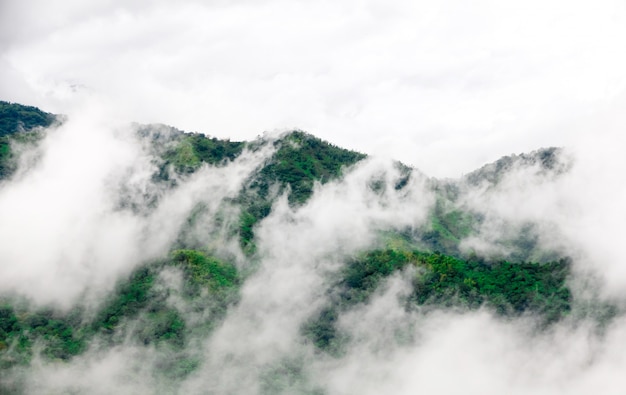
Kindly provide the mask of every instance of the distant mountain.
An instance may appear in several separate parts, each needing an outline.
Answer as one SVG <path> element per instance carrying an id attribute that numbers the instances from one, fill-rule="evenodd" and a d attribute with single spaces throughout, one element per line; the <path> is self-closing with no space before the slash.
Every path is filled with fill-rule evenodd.
<path id="1" fill-rule="evenodd" d="M 48 113 L 42 111 L 35 107 L 0 101 L 0 181 L 12 174 L 15 169 L 16 165 L 11 148 L 11 143 L 28 143 L 40 139 L 39 130 L 49 127 L 60 121 L 61 117 Z"/>
<path id="2" fill-rule="evenodd" d="M 3 101 L 0 101 L 0 136 L 10 135 L 18 132 L 30 130 L 39 127 L 47 127 L 51 125 L 57 120 L 57 116 L 50 113 L 46 113 L 35 107 L 22 105 Z"/>
<path id="3" fill-rule="evenodd" d="M 503 177 L 514 168 L 525 167 L 523 168 L 536 167 L 537 171 L 543 174 L 549 173 L 556 174 L 560 174 L 568 170 L 571 164 L 563 160 L 563 150 L 555 147 L 550 147 L 537 150 L 527 154 L 505 156 L 492 163 L 486 165 L 464 176 L 463 181 L 473 186 L 477 186 L 483 183 L 494 185 L 498 184 Z"/>
<path id="4" fill-rule="evenodd" d="M 0 296 L 0 382 L 33 363 L 36 354 L 48 361 L 68 362 L 90 350 L 104 350 L 127 343 L 155 350 L 155 372 L 176 385 L 193 373 L 203 363 L 196 347 L 200 339 L 208 338 L 239 302 L 241 289 L 261 259 L 256 246 L 258 228 L 271 213 L 278 198 L 287 193 L 287 203 L 296 211 L 313 197 L 316 185 L 340 180 L 368 156 L 340 148 L 299 130 L 246 142 L 223 140 L 162 125 L 134 125 L 138 137 L 149 144 L 157 167 L 151 181 L 165 189 L 176 189 L 205 166 L 227 168 L 246 152 L 255 152 L 267 148 L 270 153 L 250 175 L 236 195 L 226 202 L 238 212 L 235 223 L 217 218 L 227 236 L 236 239 L 247 263 L 242 267 L 227 255 L 217 253 L 209 247 L 202 229 L 195 226 L 208 211 L 199 205 L 191 211 L 169 253 L 160 259 L 140 262 L 130 276 L 121 279 L 113 292 L 101 302 L 98 312 L 88 312 L 81 304 L 69 311 L 32 306 L 28 301 L 9 295 Z M 417 271 L 407 302 L 407 309 L 419 308 L 428 311 L 456 308 L 475 310 L 483 306 L 498 315 L 513 318 L 528 314 L 536 315 L 541 329 L 570 315 L 574 301 L 568 283 L 571 265 L 567 257 L 559 256 L 548 262 L 528 262 L 523 259 L 534 255 L 537 245 L 522 246 L 517 260 L 479 256 L 461 248 L 462 241 L 478 231 L 484 218 L 482 213 L 467 208 L 462 202 L 467 190 L 484 184 L 497 185 L 513 167 L 531 167 L 556 174 L 568 171 L 559 148 L 546 148 L 531 153 L 504 157 L 457 180 L 427 179 L 426 184 L 436 197 L 427 223 L 418 229 L 391 229 L 381 235 L 382 242 L 345 260 L 328 285 L 328 298 L 323 307 L 301 325 L 302 342 L 313 344 L 317 351 L 338 358 L 350 340 L 337 324 L 340 318 L 368 302 L 384 279 L 409 268 Z M 25 140 L 24 136 L 54 124 L 58 118 L 33 107 L 0 102 L 0 177 L 7 187 L 16 164 L 12 146 Z M 141 202 L 120 199 L 120 207 L 139 213 L 159 206 L 161 195 L 147 193 Z M 399 192 L 408 185 L 412 177 L 424 177 L 418 171 L 397 163 L 400 176 L 391 189 Z M 5 387 L 4 393 L 20 393 L 25 387 L 25 378 L 17 378 Z M 165 273 L 180 273 L 182 286 L 176 289 L 161 280 Z M 384 191 L 383 181 L 373 178 L 368 186 L 373 192 Z M 177 295 L 187 310 L 168 302 L 170 295 Z"/>

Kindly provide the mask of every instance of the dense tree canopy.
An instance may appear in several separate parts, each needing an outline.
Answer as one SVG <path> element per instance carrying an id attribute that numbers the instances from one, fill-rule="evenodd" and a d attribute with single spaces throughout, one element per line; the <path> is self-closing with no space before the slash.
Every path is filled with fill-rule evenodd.
<path id="1" fill-rule="evenodd" d="M 277 197 L 286 193 L 290 207 L 297 209 L 311 198 L 315 185 L 342 178 L 345 171 L 364 158 L 364 154 L 339 148 L 301 131 L 293 131 L 275 139 L 260 139 L 251 143 L 222 140 L 200 134 L 190 134 L 166 126 L 161 134 L 148 124 L 138 128 L 138 136 L 152 139 L 157 169 L 151 180 L 164 189 L 177 187 L 177 180 L 184 180 L 203 166 L 227 166 L 247 149 L 253 151 L 263 146 L 275 149 L 249 176 L 239 194 L 223 203 L 236 208 L 230 218 L 219 209 L 214 222 L 226 229 L 225 234 L 242 248 L 232 255 L 220 255 L 203 243 L 188 241 L 208 209 L 200 204 L 193 208 L 166 257 L 137 263 L 98 304 L 96 311 L 88 311 L 80 304 L 68 312 L 49 307 L 32 307 L 28 302 L 12 296 L 0 295 L 0 376 L 13 367 L 26 366 L 38 355 L 47 361 L 67 361 L 89 350 L 130 343 L 139 347 L 150 347 L 168 354 L 168 358 L 157 366 L 159 374 L 179 381 L 201 366 L 200 359 L 190 342 L 210 335 L 239 301 L 242 287 L 261 259 L 255 248 L 255 228 L 270 213 Z M 528 315 L 536 317 L 540 331 L 571 315 L 575 301 L 568 282 L 571 272 L 571 261 L 559 257 L 539 262 L 526 258 L 538 248 L 532 226 L 522 229 L 514 242 L 521 252 L 505 259 L 485 258 L 461 251 L 460 241 L 475 233 L 483 218 L 453 203 L 461 190 L 456 183 L 432 181 L 436 200 L 424 225 L 418 228 L 385 230 L 381 235 L 382 243 L 346 258 L 330 276 L 323 306 L 299 328 L 302 342 L 332 356 L 340 355 L 350 339 L 337 325 L 342 316 L 367 303 L 386 286 L 390 277 L 399 274 L 404 276 L 411 288 L 401 306 L 409 312 L 429 313 L 444 310 L 467 311 L 485 309 L 504 319 L 514 319 Z M 52 125 L 56 117 L 35 108 L 0 102 L 0 180 L 15 170 L 14 143 L 36 143 L 41 137 L 36 127 Z M 276 393 L 300 380 L 303 362 L 294 356 L 260 373 L 262 393 Z M 468 177 L 470 183 L 495 182 L 515 159 L 549 168 L 557 168 L 556 150 L 550 149 L 527 156 L 505 159 Z M 412 170 L 398 163 L 403 177 L 394 187 L 401 190 L 407 183 Z M 603 319 L 610 319 L 616 308 L 605 304 L 601 307 Z M 369 187 L 375 190 L 383 186 L 374 181 Z"/>
<path id="2" fill-rule="evenodd" d="M 49 127 L 57 118 L 52 114 L 44 112 L 35 107 L 0 101 L 0 137 L 22 131 L 27 131 L 36 127 Z"/>

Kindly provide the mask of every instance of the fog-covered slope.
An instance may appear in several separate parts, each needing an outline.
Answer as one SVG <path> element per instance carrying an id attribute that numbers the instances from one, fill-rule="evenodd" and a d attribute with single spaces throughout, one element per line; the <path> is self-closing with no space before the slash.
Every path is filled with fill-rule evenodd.
<path id="1" fill-rule="evenodd" d="M 105 120 L 67 118 L 56 124 L 52 116 L 31 107 L 2 103 L 2 114 L 10 128 L 0 143 L 0 218 L 0 388 L 3 393 L 243 393 L 286 394 L 411 393 L 415 376 L 424 378 L 427 393 L 450 393 L 445 382 L 437 386 L 427 365 L 445 368 L 447 359 L 472 354 L 487 358 L 502 351 L 486 343 L 494 341 L 510 352 L 504 368 L 505 378 L 492 383 L 496 394 L 517 374 L 525 380 L 519 388 L 530 391 L 538 385 L 536 376 L 517 361 L 530 361 L 543 343 L 553 343 L 540 355 L 556 356 L 566 346 L 587 335 L 598 341 L 622 334 L 611 330 L 623 320 L 621 299 L 600 297 L 597 277 L 582 273 L 576 249 L 566 243 L 561 228 L 524 209 L 514 198 L 521 186 L 527 190 L 557 182 L 569 172 L 573 162 L 562 149 L 551 148 L 505 157 L 457 180 L 437 180 L 402 164 L 343 149 L 301 131 L 267 134 L 249 142 L 234 142 L 161 125 L 110 126 Z M 605 354 L 582 350 L 603 363 Z M 460 336 L 452 327 L 458 323 L 468 331 Z M 480 366 L 491 371 L 498 368 L 490 361 Z M 532 344 L 520 353 L 516 342 Z M 545 385 L 556 386 L 548 374 Z M 555 363 L 556 371 L 570 369 Z"/>

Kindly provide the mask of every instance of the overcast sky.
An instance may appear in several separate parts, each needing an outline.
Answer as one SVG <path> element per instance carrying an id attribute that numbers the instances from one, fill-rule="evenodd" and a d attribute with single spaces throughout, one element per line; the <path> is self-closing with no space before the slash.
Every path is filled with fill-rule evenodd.
<path id="1" fill-rule="evenodd" d="M 506 154 L 525 152 L 544 146 L 579 144 L 598 131 L 594 125 L 611 124 L 614 130 L 623 129 L 621 114 L 626 103 L 626 7 L 625 1 L 410 1 L 392 0 L 298 1 L 294 0 L 134 1 L 109 0 L 96 2 L 0 0 L 0 99 L 36 105 L 50 112 L 72 114 L 87 102 L 103 105 L 121 120 L 163 123 L 224 138 L 251 139 L 265 131 L 300 128 L 339 145 L 372 154 L 398 158 L 434 176 L 457 176 Z"/>
<path id="2" fill-rule="evenodd" d="M 68 114 L 70 119 L 22 161 L 21 172 L 0 187 L 0 241 L 0 257 L 0 291 L 15 291 L 43 304 L 51 300 L 67 307 L 83 295 L 107 290 L 143 260 L 165 254 L 194 207 L 203 207 L 208 214 L 202 228 L 212 247 L 240 251 L 212 233 L 233 234 L 216 223 L 237 224 L 239 212 L 224 209 L 251 172 L 271 154 L 261 151 L 242 155 L 231 165 L 219 168 L 205 167 L 175 189 L 162 191 L 152 181 L 155 163 L 127 128 L 113 128 L 129 121 L 162 123 L 223 138 L 252 139 L 266 131 L 300 128 L 341 146 L 380 156 L 395 157 L 433 176 L 458 176 L 504 155 L 531 151 L 544 146 L 566 146 L 577 160 L 571 171 L 556 180 L 524 169 L 510 172 L 497 188 L 476 195 L 471 207 L 496 225 L 479 230 L 480 241 L 501 242 L 504 229 L 533 221 L 550 241 L 575 257 L 574 280 L 600 275 L 602 297 L 626 300 L 626 265 L 624 261 L 626 110 L 626 1 L 528 0 L 518 1 L 320 0 L 92 1 L 0 0 L 0 99 L 39 106 L 46 111 Z M 283 198 L 258 226 L 259 270 L 242 284 L 241 297 L 202 348 L 190 341 L 187 346 L 202 354 L 204 363 L 182 386 L 181 393 L 203 393 L 217 383 L 224 393 L 250 393 L 268 369 L 302 357 L 303 371 L 328 387 L 328 394 L 363 393 L 600 394 L 621 393 L 626 386 L 626 320 L 621 316 L 601 327 L 602 337 L 594 323 L 563 322 L 535 336 L 523 320 L 502 321 L 483 311 L 471 314 L 408 312 L 398 296 L 410 291 L 414 272 L 393 276 L 369 304 L 354 309 L 337 323 L 355 340 L 338 358 L 328 358 L 301 341 L 301 326 L 329 297 L 328 272 L 367 246 L 382 229 L 421 224 L 434 200 L 420 180 L 397 192 L 397 170 L 383 159 L 362 162 L 342 179 L 319 186 L 308 204 L 293 210 Z M 125 346 L 100 354 L 95 347 L 66 364 L 32 362 L 29 392 L 142 393 L 161 392 L 151 348 L 141 354 Z M 143 203 L 147 196 L 159 196 L 160 204 L 150 215 L 135 215 L 119 208 L 120 199 Z M 389 193 L 371 193 L 370 180 L 383 174 Z M 572 281 L 573 294 L 586 297 L 587 288 Z M 189 323 L 198 307 L 184 306 Z M 405 332 L 419 340 L 401 346 Z"/>

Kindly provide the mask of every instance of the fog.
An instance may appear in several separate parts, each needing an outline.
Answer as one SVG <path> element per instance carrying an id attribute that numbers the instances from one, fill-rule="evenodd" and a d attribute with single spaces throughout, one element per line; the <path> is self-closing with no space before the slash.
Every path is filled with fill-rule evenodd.
<path id="1" fill-rule="evenodd" d="M 622 393 L 626 383 L 626 323 L 622 314 L 605 323 L 576 313 L 541 331 L 533 315 L 504 319 L 485 307 L 479 310 L 405 308 L 416 269 L 401 270 L 382 282 L 370 300 L 343 311 L 336 324 L 347 340 L 338 355 L 320 351 L 302 335 L 302 326 L 329 302 L 337 274 L 349 259 L 383 244 L 386 230 L 414 230 L 426 225 L 436 197 L 428 177 L 450 177 L 451 182 L 501 156 L 557 145 L 567 170 L 560 174 L 515 164 L 496 185 L 463 185 L 456 206 L 480 214 L 484 220 L 475 234 L 461 242 L 462 251 L 502 257 L 511 252 L 507 240 L 531 223 L 540 249 L 573 258 L 573 276 L 567 280 L 577 301 L 609 301 L 623 311 L 626 288 L 626 266 L 622 245 L 626 201 L 624 135 L 626 11 L 622 2 L 513 2 L 506 5 L 488 1 L 467 5 L 453 0 L 431 5 L 421 2 L 312 3 L 271 0 L 260 2 L 138 2 L 129 6 L 115 0 L 94 4 L 4 1 L 0 5 L 0 99 L 19 102 L 68 116 L 62 124 L 51 128 L 38 146 L 13 146 L 21 154 L 17 173 L 0 185 L 0 294 L 23 297 L 35 306 L 54 306 L 66 311 L 79 304 L 92 312 L 123 278 L 141 265 L 168 255 L 192 211 L 201 205 L 205 211 L 191 235 L 195 242 L 233 261 L 247 276 L 237 299 L 211 334 L 189 338 L 180 352 L 199 360 L 197 369 L 180 380 L 168 377 L 162 365 L 180 355 L 154 345 L 140 346 L 129 338 L 112 348 L 96 337 L 84 353 L 64 362 L 37 358 L 0 376 L 7 388 L 22 388 L 25 393 L 210 393 L 407 394 L 411 393 L 556 394 Z M 139 138 L 131 121 L 163 123 L 224 138 L 271 141 L 296 126 L 338 145 L 371 154 L 335 180 L 315 186 L 312 197 L 302 206 L 289 205 L 286 190 L 273 204 L 270 215 L 255 225 L 256 253 L 251 257 L 242 252 L 232 228 L 240 212 L 233 199 L 275 151 L 271 143 L 243 153 L 225 166 L 204 165 L 193 174 L 178 176 L 174 189 L 151 178 L 161 163 L 155 151 L 167 147 L 167 138 L 156 148 Z M 181 272 L 167 269 L 158 274 L 159 286 L 169 290 L 168 302 L 190 323 L 204 318 L 180 296 Z M 390 157 L 416 167 L 405 188 L 392 187 L 402 176 Z"/>
<path id="2" fill-rule="evenodd" d="M 30 161 L 24 160 L 13 179 L 0 189 L 0 212 L 3 218 L 0 235 L 7 241 L 0 246 L 0 258 L 4 264 L 0 268 L 0 288 L 25 295 L 39 304 L 52 303 L 68 307 L 80 297 L 101 297 L 98 291 L 108 292 L 120 276 L 129 274 L 136 265 L 167 254 L 192 208 L 204 202 L 209 216 L 214 216 L 224 198 L 236 196 L 245 180 L 267 155 L 267 149 L 242 155 L 228 169 L 203 168 L 176 190 L 166 190 L 151 180 L 159 161 L 139 139 L 131 125 L 115 125 L 105 119 L 99 109 L 88 106 L 50 133 L 38 147 L 26 147 L 22 158 L 37 158 Z M 158 208 L 147 213 L 148 197 L 155 196 L 159 199 Z M 139 207 L 139 213 L 122 207 L 133 204 Z M 96 295 L 84 295 L 88 288 Z"/>
<path id="3" fill-rule="evenodd" d="M 241 288 L 239 301 L 230 307 L 222 323 L 209 336 L 189 339 L 184 352 L 196 355 L 201 362 L 197 370 L 182 380 L 168 379 L 160 367 L 171 351 L 153 346 L 140 347 L 130 339 L 112 348 L 94 341 L 85 353 L 65 362 L 36 359 L 28 367 L 14 368 L 13 378 L 29 393 L 74 391 L 80 393 L 325 393 L 329 394 L 374 393 L 499 393 L 584 394 L 593 391 L 618 394 L 624 382 L 621 373 L 626 363 L 622 352 L 626 326 L 621 316 L 600 329 L 594 320 L 566 319 L 540 332 L 532 315 L 505 319 L 487 310 L 406 310 L 404 302 L 410 292 L 414 268 L 399 272 L 383 282 L 369 302 L 356 305 L 341 315 L 337 325 L 349 340 L 339 356 L 321 352 L 302 336 L 301 326 L 327 303 L 336 274 L 350 257 L 380 245 L 382 231 L 418 228 L 426 223 L 435 199 L 428 178 L 415 170 L 402 190 L 394 187 L 403 175 L 393 161 L 372 157 L 358 163 L 337 180 L 315 186 L 312 198 L 300 208 L 288 205 L 286 192 L 275 201 L 271 213 L 256 226 L 257 263 L 247 262 L 232 234 L 219 229 L 213 218 L 244 185 L 246 179 L 273 154 L 272 143 L 242 155 L 224 167 L 204 166 L 194 174 L 180 177 L 174 190 L 157 185 L 149 176 L 157 164 L 148 146 L 139 140 L 132 126 L 112 125 L 88 110 L 49 132 L 31 156 L 1 189 L 2 235 L 13 242 L 2 244 L 2 290 L 24 295 L 41 304 L 55 303 L 68 307 L 82 300 L 102 297 L 137 265 L 167 253 L 189 213 L 201 202 L 208 208 L 197 236 L 206 245 L 229 252 L 239 264 L 254 269 Z M 486 214 L 486 220 L 472 242 L 497 245 L 503 228 L 530 221 L 539 225 L 541 243 L 572 253 L 576 270 L 572 282 L 590 273 L 598 278 L 591 292 L 614 301 L 623 298 L 624 277 L 619 249 L 619 223 L 610 214 L 622 215 L 620 185 L 607 183 L 606 177 L 591 177 L 594 161 L 579 150 L 562 152 L 562 160 L 572 165 L 564 174 L 544 173 L 535 166 L 513 166 L 495 187 L 475 186 L 457 204 Z M 177 271 L 161 272 L 162 285 L 174 290 L 169 300 L 187 320 L 197 319 L 185 300 L 175 297 L 182 279 Z M 146 192 L 160 196 L 157 207 L 131 210 L 119 205 L 121 198 L 144 205 Z M 573 287 L 576 298 L 591 290 Z M 600 149 L 600 140 L 587 148 Z M 381 182 L 382 188 L 372 188 L 373 182 Z"/>
<path id="4" fill-rule="evenodd" d="M 542 146 L 561 146 L 577 140 L 572 126 L 585 117 L 607 118 L 603 111 L 621 112 L 611 105 L 624 100 L 626 56 L 622 50 L 626 34 L 626 10 L 622 1 L 602 1 L 592 4 L 582 1 L 480 1 L 469 5 L 457 0 L 438 2 L 381 1 L 313 2 L 276 0 L 262 1 L 185 1 L 174 4 L 158 1 L 125 2 L 112 0 L 87 5 L 72 1 L 55 4 L 37 0 L 19 1 L 6 0 L 0 5 L 1 95 L 4 99 L 36 105 L 60 114 L 95 94 L 115 108 L 130 121 L 166 123 L 188 131 L 198 131 L 226 138 L 249 140 L 266 129 L 301 128 L 341 146 L 373 154 L 391 156 L 435 176 L 459 176 L 505 154 L 527 152 Z"/>

